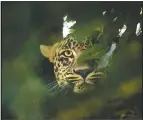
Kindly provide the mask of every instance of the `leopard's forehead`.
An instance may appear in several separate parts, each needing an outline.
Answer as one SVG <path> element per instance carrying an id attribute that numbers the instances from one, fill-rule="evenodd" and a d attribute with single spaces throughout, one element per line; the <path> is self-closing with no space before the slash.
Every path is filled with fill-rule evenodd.
<path id="1" fill-rule="evenodd" d="M 60 42 L 58 48 L 60 50 L 68 49 L 73 50 L 76 52 L 77 52 L 87 49 L 87 48 L 92 46 L 92 43 L 90 39 L 86 38 L 82 41 L 79 42 L 78 39 L 77 41 L 75 37 L 67 37 L 67 38 Z"/>
<path id="2" fill-rule="evenodd" d="M 92 46 L 92 43 L 90 39 L 85 38 L 82 42 L 80 41 L 79 43 L 78 39 L 77 41 L 75 37 L 70 37 L 72 36 L 68 37 L 67 38 L 63 40 L 58 43 L 57 42 L 54 58 L 54 62 L 56 63 L 60 62 L 59 61 L 60 56 L 63 51 L 68 50 L 73 51 L 71 52 L 76 53 L 76 57 L 77 55 L 77 54 L 81 53 L 85 50 Z M 73 55 L 68 57 L 68 59 L 72 58 L 70 59 L 76 59 L 75 54 Z"/>

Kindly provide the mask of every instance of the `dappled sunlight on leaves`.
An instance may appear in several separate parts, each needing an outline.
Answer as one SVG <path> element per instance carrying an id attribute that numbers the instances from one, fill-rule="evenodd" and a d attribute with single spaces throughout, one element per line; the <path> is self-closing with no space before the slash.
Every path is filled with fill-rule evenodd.
<path id="1" fill-rule="evenodd" d="M 142 87 L 142 81 L 141 76 L 140 78 L 136 78 L 132 80 L 125 82 L 124 82 L 120 85 L 118 91 L 120 91 L 116 94 L 118 95 L 118 93 L 120 97 L 126 98 L 127 96 L 127 98 L 132 95 L 136 93 L 141 91 Z"/>

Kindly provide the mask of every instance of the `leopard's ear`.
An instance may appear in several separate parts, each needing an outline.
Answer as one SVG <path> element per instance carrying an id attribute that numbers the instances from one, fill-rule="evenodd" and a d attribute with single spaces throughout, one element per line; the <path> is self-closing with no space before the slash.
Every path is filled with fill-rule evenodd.
<path id="1" fill-rule="evenodd" d="M 40 50 L 43 56 L 47 57 L 48 59 L 50 56 L 50 52 L 52 47 L 51 46 L 41 45 L 40 46 Z"/>

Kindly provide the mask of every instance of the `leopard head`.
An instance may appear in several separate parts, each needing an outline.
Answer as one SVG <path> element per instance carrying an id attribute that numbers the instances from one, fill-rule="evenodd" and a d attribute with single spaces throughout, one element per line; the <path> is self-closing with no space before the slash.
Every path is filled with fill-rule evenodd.
<path id="1" fill-rule="evenodd" d="M 49 58 L 50 62 L 52 62 L 54 65 L 54 71 L 58 85 L 63 88 L 67 88 L 70 87 L 76 93 L 81 93 L 95 87 L 94 86 L 103 78 L 104 73 L 102 72 L 97 71 L 95 68 L 92 67 L 96 64 L 97 64 L 96 60 L 91 60 L 90 62 L 84 63 L 80 63 L 79 64 L 78 59 L 83 53 L 85 51 L 89 48 L 93 46 L 93 41 L 92 43 L 90 39 L 85 39 L 84 42 L 79 42 L 73 37 L 67 37 L 67 38 L 57 43 L 52 46 L 40 45 L 40 49 L 42 54 L 46 57 Z"/>

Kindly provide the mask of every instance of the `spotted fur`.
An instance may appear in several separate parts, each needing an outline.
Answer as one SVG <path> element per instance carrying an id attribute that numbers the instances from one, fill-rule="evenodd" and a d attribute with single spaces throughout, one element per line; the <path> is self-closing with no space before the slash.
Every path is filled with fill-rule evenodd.
<path id="1" fill-rule="evenodd" d="M 103 73 L 98 71 L 98 72 L 94 69 L 93 69 L 92 65 L 87 64 L 89 63 L 79 64 L 77 60 L 80 56 L 81 56 L 83 52 L 94 45 L 90 39 L 88 38 L 87 38 L 82 42 L 78 42 L 75 37 L 68 36 L 68 37 L 61 41 L 55 44 L 49 51 L 50 53 L 51 51 L 50 55 L 45 55 L 46 52 L 43 52 L 42 48 L 41 46 L 41 51 L 43 54 L 45 56 L 49 58 L 50 60 L 54 65 L 54 71 L 56 78 L 56 80 L 60 87 L 66 88 L 68 87 L 73 88 L 73 91 L 77 93 L 80 93 L 87 90 L 87 85 L 88 86 L 89 86 L 88 88 L 92 88 L 95 84 L 96 83 L 103 77 Z M 44 50 L 46 51 L 46 49 Z"/>

